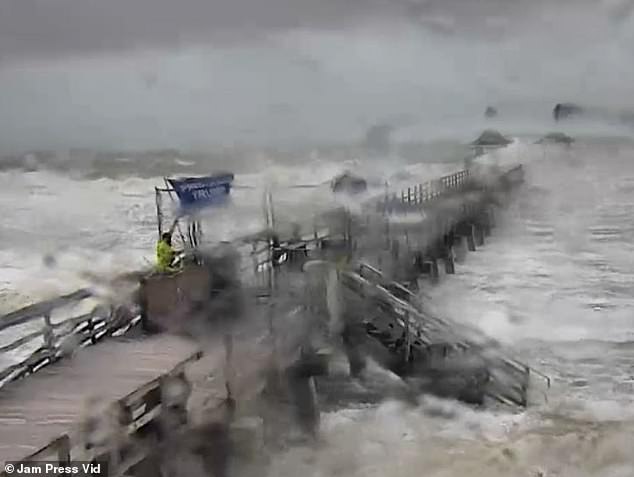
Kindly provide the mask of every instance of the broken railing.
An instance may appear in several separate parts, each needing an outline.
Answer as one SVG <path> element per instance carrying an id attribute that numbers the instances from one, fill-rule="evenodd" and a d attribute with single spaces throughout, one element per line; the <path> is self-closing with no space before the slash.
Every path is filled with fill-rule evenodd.
<path id="1" fill-rule="evenodd" d="M 404 332 L 408 337 L 402 344 L 407 347 L 415 347 L 424 352 L 424 348 L 432 344 L 441 344 L 449 349 L 459 352 L 469 351 L 477 353 L 487 364 L 491 373 L 491 382 L 488 388 L 490 397 L 504 403 L 525 406 L 530 375 L 534 375 L 544 380 L 549 389 L 550 378 L 516 359 L 506 355 L 501 345 L 474 328 L 441 319 L 425 308 L 419 297 L 398 283 L 389 280 L 380 270 L 361 262 L 354 272 L 345 272 L 343 284 L 350 290 L 361 295 L 370 295 L 384 304 L 382 318 L 387 323 L 376 323 L 380 328 L 384 326 L 394 337 L 393 341 L 401 337 Z M 410 356 L 409 350 L 405 350 L 403 355 Z"/>

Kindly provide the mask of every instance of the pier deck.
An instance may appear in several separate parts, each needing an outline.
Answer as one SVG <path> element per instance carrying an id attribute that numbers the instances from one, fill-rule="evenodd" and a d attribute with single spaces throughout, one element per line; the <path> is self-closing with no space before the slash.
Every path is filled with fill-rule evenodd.
<path id="1" fill-rule="evenodd" d="M 162 393 L 169 385 L 168 375 L 185 378 L 191 386 L 187 411 L 189 423 L 203 423 L 221 407 L 220 402 L 247 402 L 267 386 L 268 368 L 278 366 L 278 362 L 297 363 L 305 325 L 285 307 L 296 307 L 273 295 L 273 282 L 300 297 L 309 298 L 304 286 L 296 287 L 294 272 L 274 272 L 274 252 L 285 250 L 288 262 L 294 251 L 291 240 L 272 247 L 268 239 L 261 251 L 254 244 L 251 253 L 254 278 L 268 277 L 267 294 L 256 296 L 268 298 L 257 325 L 243 335 L 234 331 L 232 344 L 207 343 L 204 355 L 196 342 L 168 334 L 128 339 L 116 338 L 144 321 L 138 307 L 101 306 L 73 318 L 53 319 L 58 306 L 91 298 L 91 292 L 82 290 L 70 295 L 31 306 L 5 316 L 0 322 L 0 330 L 8 333 L 13 342 L 0 345 L 0 356 L 21 350 L 27 344 L 37 348 L 0 373 L 0 461 L 55 459 L 60 462 L 86 460 L 82 448 L 86 443 L 79 430 L 92 399 L 96 398 L 107 407 L 121 410 L 119 425 L 131 436 L 157 417 L 158 427 L 165 428 L 162 414 L 173 414 Z M 362 300 L 377 295 L 390 309 L 380 318 L 387 326 L 408 336 L 417 332 L 416 339 L 405 339 L 406 362 L 415 346 L 432 345 L 439 321 L 427 315 L 401 284 L 410 281 L 410 270 L 438 278 L 437 260 L 444 261 L 448 273 L 455 273 L 453 247 L 464 237 L 470 251 L 484 242 L 490 194 L 502 186 L 482 184 L 467 171 L 462 172 L 410 188 L 398 195 L 382 197 L 368 205 L 361 221 L 346 213 L 340 231 L 321 236 L 315 227 L 314 238 L 302 244 L 305 256 L 314 246 L 316 258 L 339 262 L 337 239 L 342 235 L 346 253 L 357 258 L 374 257 L 375 248 L 389 257 L 395 271 L 407 270 L 407 278 L 398 273 L 369 277 L 360 272 L 346 275 L 364 285 L 355 292 Z M 139 462 L 136 451 L 108 440 L 113 449 L 123 448 L 120 461 L 115 457 L 117 475 Z M 524 170 L 519 166 L 501 175 L 508 182 L 521 182 Z M 294 383 L 291 394 L 298 400 L 313 392 L 303 383 Z M 450 348 L 461 348 L 462 342 L 447 338 L 447 330 L 442 326 L 442 342 Z M 415 226 L 402 219 L 410 212 L 420 213 L 420 224 Z M 387 348 L 393 349 L 391 336 L 381 341 Z M 320 309 L 318 301 L 307 307 L 316 313 Z M 292 367 L 283 371 L 290 376 L 298 370 Z M 481 240 L 476 240 L 475 230 L 481 231 Z M 374 243 L 375 227 L 380 246 Z M 357 243 L 352 236 L 367 239 Z M 527 374 L 522 367 L 521 379 Z M 104 456 L 95 452 L 92 457 Z"/>
<path id="2" fill-rule="evenodd" d="M 13 382 L 4 387 L 0 393 L 0 462 L 26 458 L 46 448 L 51 442 L 74 432 L 86 407 L 87 400 L 95 397 L 106 402 L 117 402 L 143 387 L 180 368 L 199 357 L 197 345 L 192 341 L 169 335 L 158 335 L 135 340 L 108 340 L 86 349 L 79 350 L 72 359 L 62 360 L 41 370 L 25 379 Z"/>

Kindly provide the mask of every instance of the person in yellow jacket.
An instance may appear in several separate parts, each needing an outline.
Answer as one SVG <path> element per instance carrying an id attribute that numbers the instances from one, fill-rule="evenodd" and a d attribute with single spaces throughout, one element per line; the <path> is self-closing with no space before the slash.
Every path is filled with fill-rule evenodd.
<path id="1" fill-rule="evenodd" d="M 169 231 L 162 234 L 160 239 L 157 244 L 156 248 L 157 264 L 157 268 L 159 272 L 167 273 L 175 271 L 175 269 L 172 265 L 177 252 L 172 248 L 172 234 L 176 224 L 176 220 Z"/>
<path id="2" fill-rule="evenodd" d="M 338 271 L 342 271 L 348 269 L 351 265 L 351 260 L 350 256 L 346 254 L 347 255 L 343 255 L 337 259 L 335 263 L 335 267 Z"/>

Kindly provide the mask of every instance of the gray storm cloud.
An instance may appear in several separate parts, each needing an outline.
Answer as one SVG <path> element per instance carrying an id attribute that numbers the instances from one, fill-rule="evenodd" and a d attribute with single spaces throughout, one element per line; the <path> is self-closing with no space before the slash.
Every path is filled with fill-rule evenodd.
<path id="1" fill-rule="evenodd" d="M 25 56 L 48 57 L 55 55 L 96 53 L 94 52 L 153 47 L 180 47 L 189 43 L 212 41 L 244 42 L 271 31 L 300 27 L 337 28 L 362 19 L 369 14 L 384 14 L 384 9 L 375 0 L 354 0 L 346 2 L 302 0 L 113 0 L 3 0 L 0 4 L 0 53 L 6 60 Z"/>
<path id="2" fill-rule="evenodd" d="M 512 35 L 528 23 L 531 18 L 536 19 L 553 9 L 583 9 L 594 6 L 607 9 L 614 19 L 621 20 L 631 12 L 629 0 L 604 0 L 603 4 L 586 0 L 561 0 L 557 2 L 541 0 L 265 0 L 10 0 L 0 0 L 0 58 L 6 61 L 22 57 L 48 58 L 63 55 L 82 55 L 141 48 L 181 47 L 190 43 L 209 42 L 245 42 L 274 31 L 303 28 L 310 29 L 339 29 L 367 23 L 401 20 L 444 34 Z"/>
<path id="3" fill-rule="evenodd" d="M 204 147 L 220 144 L 287 141 L 345 141 L 362 138 L 368 128 L 404 114 L 417 118 L 419 126 L 410 136 L 456 134 L 457 122 L 473 127 L 473 118 L 481 118 L 487 103 L 501 107 L 506 121 L 513 102 L 534 105 L 540 121 L 549 120 L 553 102 L 572 101 L 617 107 L 634 106 L 634 66 L 631 61 L 634 27 L 631 0 L 93 0 L 0 0 L 0 151 L 52 147 Z"/>

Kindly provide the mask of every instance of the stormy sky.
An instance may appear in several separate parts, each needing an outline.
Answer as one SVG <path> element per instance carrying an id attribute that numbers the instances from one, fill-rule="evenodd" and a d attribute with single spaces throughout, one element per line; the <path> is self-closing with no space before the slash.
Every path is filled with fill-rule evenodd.
<path id="1" fill-rule="evenodd" d="M 457 118 L 481 114 L 488 103 L 549 105 L 555 100 L 578 100 L 607 106 L 632 105 L 634 24 L 630 0 L 176 0 L 0 0 L 0 150 L 80 146 L 109 147 L 203 147 L 240 142 L 348 140 L 361 134 L 372 123 L 406 115 L 421 117 L 422 122 L 443 116 L 449 124 Z"/>
<path id="2" fill-rule="evenodd" d="M 246 43 L 261 40 L 263 35 L 292 29 L 339 30 L 370 23 L 406 20 L 442 30 L 475 28 L 482 33 L 500 28 L 500 24 L 515 19 L 514 27 L 521 25 L 526 15 L 538 14 L 543 1 L 487 0 L 474 2 L 465 0 L 167 0 L 3 0 L 0 6 L 0 58 L 9 60 L 24 57 L 46 58 L 76 54 L 81 55 L 148 47 L 176 47 L 199 42 L 219 42 Z"/>

